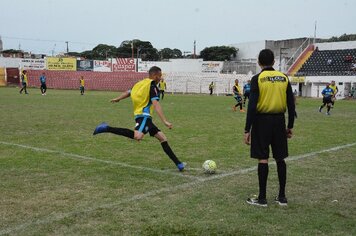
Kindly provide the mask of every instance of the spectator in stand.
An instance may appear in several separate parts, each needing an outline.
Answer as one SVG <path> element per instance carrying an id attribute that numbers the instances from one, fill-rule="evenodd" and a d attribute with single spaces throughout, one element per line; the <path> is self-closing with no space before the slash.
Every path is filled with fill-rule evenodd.
<path id="1" fill-rule="evenodd" d="M 351 56 L 350 54 L 346 56 L 345 55 L 344 62 L 351 63 L 353 60 L 352 54 Z"/>

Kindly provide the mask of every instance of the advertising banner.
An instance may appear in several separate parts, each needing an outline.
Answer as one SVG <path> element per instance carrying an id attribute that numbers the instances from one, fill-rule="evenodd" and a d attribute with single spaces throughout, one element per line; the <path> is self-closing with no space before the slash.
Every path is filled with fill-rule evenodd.
<path id="1" fill-rule="evenodd" d="M 69 58 L 51 57 L 47 57 L 46 59 L 47 65 L 47 69 L 50 70 L 61 70 L 72 71 L 76 71 L 76 65 L 77 67 L 76 58 Z"/>
<path id="2" fill-rule="evenodd" d="M 222 62 L 203 62 L 202 65 L 201 72 L 206 73 L 220 73 L 220 72 L 222 68 Z"/>
<path id="3" fill-rule="evenodd" d="M 131 58 L 114 58 L 112 62 L 112 71 L 115 72 L 119 72 L 126 71 L 135 72 L 136 68 L 135 61 L 135 59 Z"/>
<path id="4" fill-rule="evenodd" d="M 94 65 L 94 71 L 101 72 L 111 72 L 112 70 L 112 66 L 110 61 L 94 60 L 93 67 Z"/>
<path id="5" fill-rule="evenodd" d="M 78 60 L 77 63 L 77 71 L 93 71 L 93 61 L 91 60 Z"/>
<path id="6" fill-rule="evenodd" d="M 21 59 L 20 65 L 21 69 L 30 70 L 44 70 L 46 66 L 45 60 L 43 59 Z"/>

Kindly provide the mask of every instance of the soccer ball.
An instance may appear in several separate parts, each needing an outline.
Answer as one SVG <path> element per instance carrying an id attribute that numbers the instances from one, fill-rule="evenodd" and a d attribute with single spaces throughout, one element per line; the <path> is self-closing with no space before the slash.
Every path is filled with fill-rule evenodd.
<path id="1" fill-rule="evenodd" d="M 203 164 L 202 166 L 204 171 L 204 173 L 213 174 L 216 172 L 217 167 L 216 163 L 212 160 L 206 160 Z"/>

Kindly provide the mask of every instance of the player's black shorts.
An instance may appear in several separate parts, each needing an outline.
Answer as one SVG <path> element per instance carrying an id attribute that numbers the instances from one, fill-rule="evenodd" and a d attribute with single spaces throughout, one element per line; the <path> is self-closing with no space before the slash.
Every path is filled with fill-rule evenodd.
<path id="1" fill-rule="evenodd" d="M 326 104 L 332 103 L 332 97 L 323 97 L 323 103 Z"/>
<path id="2" fill-rule="evenodd" d="M 257 114 L 255 119 L 252 125 L 251 136 L 251 157 L 257 159 L 269 159 L 269 147 L 271 146 L 274 159 L 279 160 L 286 158 L 288 154 L 287 136 L 285 122 L 285 118 L 284 114 Z"/>
<path id="3" fill-rule="evenodd" d="M 139 117 L 135 119 L 136 123 L 135 130 L 136 130 L 145 134 L 148 132 L 149 132 L 150 136 L 154 136 L 155 135 L 160 131 L 153 123 L 151 118 L 149 117 Z"/>
<path id="4" fill-rule="evenodd" d="M 247 92 L 245 94 L 244 92 L 244 97 L 247 98 L 249 98 L 250 94 L 251 93 Z"/>
<path id="5" fill-rule="evenodd" d="M 239 103 L 242 101 L 242 97 L 240 96 L 234 96 L 235 100 Z"/>

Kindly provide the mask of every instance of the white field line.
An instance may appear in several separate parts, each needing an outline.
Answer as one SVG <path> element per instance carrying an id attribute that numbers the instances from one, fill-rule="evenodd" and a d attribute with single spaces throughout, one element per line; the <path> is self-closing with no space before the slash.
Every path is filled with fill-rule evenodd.
<path id="1" fill-rule="evenodd" d="M 223 178 L 236 175 L 249 173 L 249 172 L 257 170 L 257 165 L 249 168 L 238 170 L 227 173 L 215 175 L 208 177 L 204 178 L 200 178 L 189 183 L 185 183 L 180 185 L 172 186 L 146 192 L 147 193 L 138 194 L 126 199 L 121 200 L 116 202 L 99 205 L 65 213 L 54 213 L 45 217 L 41 219 L 30 221 L 24 223 L 10 228 L 0 230 L 0 235 L 9 234 L 13 232 L 19 231 L 24 229 L 30 226 L 36 225 L 40 225 L 49 224 L 53 222 L 61 220 L 65 218 L 94 211 L 100 209 L 110 209 L 119 206 L 119 205 L 152 197 L 162 193 L 170 193 L 175 191 L 180 190 L 186 189 L 195 186 L 199 186 L 199 184 L 210 181 L 223 179 Z M 334 151 L 350 147 L 356 145 L 356 143 L 351 143 L 344 145 L 338 146 L 328 149 L 323 150 L 290 157 L 285 160 L 289 162 L 303 159 L 308 157 L 312 157 L 318 154 Z M 273 162 L 269 164 L 273 164 Z"/>
<path id="2" fill-rule="evenodd" d="M 86 156 L 76 154 L 65 152 L 41 148 L 34 147 L 20 144 L 6 142 L 0 141 L 0 144 L 11 146 L 20 147 L 25 149 L 29 149 L 35 151 L 49 153 L 57 154 L 71 158 L 76 159 L 80 159 L 90 161 L 103 163 L 112 165 L 116 165 L 128 168 L 139 169 L 137 170 L 148 171 L 158 173 L 171 175 L 188 178 L 193 179 L 198 179 L 198 177 L 187 175 L 180 173 L 179 173 L 177 169 L 175 172 L 164 170 L 162 170 L 151 168 L 140 166 L 132 165 L 121 162 L 112 161 L 99 159 L 97 158 Z"/>

